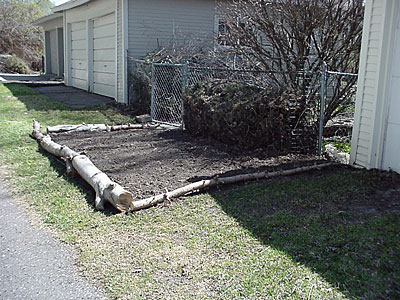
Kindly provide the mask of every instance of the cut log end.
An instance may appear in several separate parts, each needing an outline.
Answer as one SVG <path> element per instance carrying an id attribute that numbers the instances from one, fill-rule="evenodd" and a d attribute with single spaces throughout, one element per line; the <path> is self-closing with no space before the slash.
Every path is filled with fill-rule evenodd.
<path id="1" fill-rule="evenodd" d="M 122 212 L 126 212 L 131 210 L 132 208 L 132 203 L 134 202 L 133 195 L 129 192 L 124 192 L 119 195 L 118 200 L 116 204 L 116 208 Z"/>

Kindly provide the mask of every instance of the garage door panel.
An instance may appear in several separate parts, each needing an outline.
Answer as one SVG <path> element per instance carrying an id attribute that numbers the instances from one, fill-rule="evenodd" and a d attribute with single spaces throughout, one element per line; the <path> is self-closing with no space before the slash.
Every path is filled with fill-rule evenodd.
<path id="1" fill-rule="evenodd" d="M 86 54 L 86 50 L 71 50 L 71 59 L 81 60 L 85 60 Z"/>
<path id="2" fill-rule="evenodd" d="M 85 91 L 87 87 L 86 84 L 86 80 L 83 80 L 75 78 L 71 78 L 71 85 L 73 86 L 81 89 L 85 89 Z"/>
<path id="3" fill-rule="evenodd" d="M 70 71 L 71 81 L 71 85 L 75 87 L 87 90 L 87 65 L 87 41 L 86 34 L 87 36 L 86 26 L 86 22 L 71 23 L 71 42 L 70 46 L 71 56 L 71 67 Z"/>
<path id="4" fill-rule="evenodd" d="M 94 49 L 114 49 L 115 47 L 115 36 L 111 36 L 113 37 L 107 37 L 94 39 Z"/>
<path id="5" fill-rule="evenodd" d="M 93 79 L 94 83 L 98 83 L 102 84 L 113 85 L 115 78 L 114 74 L 112 73 L 106 73 L 94 72 L 94 74 Z"/>
<path id="6" fill-rule="evenodd" d="M 80 30 L 78 31 L 73 31 L 72 33 L 71 40 L 73 41 L 86 40 L 86 36 L 87 34 L 86 30 Z"/>
<path id="7" fill-rule="evenodd" d="M 72 41 L 71 44 L 71 49 L 74 50 L 85 50 L 86 48 L 86 40 L 75 40 L 77 41 Z"/>
<path id="8" fill-rule="evenodd" d="M 76 69 L 87 70 L 87 62 L 84 60 L 80 60 L 72 59 L 71 61 L 71 65 L 72 69 Z"/>
<path id="9" fill-rule="evenodd" d="M 95 61 L 93 67 L 94 72 L 113 73 L 114 75 L 115 71 L 115 65 L 114 61 Z"/>
<path id="10" fill-rule="evenodd" d="M 72 69 L 71 72 L 71 77 L 77 79 L 86 80 L 87 76 L 87 72 L 86 70 Z"/>
<path id="11" fill-rule="evenodd" d="M 115 13 L 111 14 L 98 18 L 93 21 L 93 25 L 94 27 L 98 27 L 110 24 L 114 24 L 115 22 Z"/>
<path id="12" fill-rule="evenodd" d="M 115 90 L 114 85 L 110 85 L 100 84 L 94 83 L 94 89 L 95 93 L 101 94 L 102 95 L 113 98 L 115 94 Z"/>
<path id="13" fill-rule="evenodd" d="M 93 20 L 93 61 L 90 63 L 93 63 L 93 92 L 110 97 L 115 97 L 115 74 L 116 68 L 115 64 L 116 58 L 116 53 L 115 49 L 116 45 L 115 30 L 115 14 L 110 14 Z"/>
<path id="14" fill-rule="evenodd" d="M 109 25 L 101 27 L 96 28 L 95 26 L 93 29 L 93 36 L 94 38 L 105 37 L 115 36 L 115 25 L 113 24 L 111 25 Z"/>
<path id="15" fill-rule="evenodd" d="M 57 48 L 57 39 L 56 30 L 52 30 L 51 32 L 50 30 L 50 64 L 51 70 L 50 70 L 52 74 L 57 74 L 57 69 L 58 71 L 57 64 L 57 55 L 58 57 Z"/>
<path id="16" fill-rule="evenodd" d="M 81 30 L 86 28 L 86 22 L 82 22 L 84 21 L 80 22 L 71 23 L 71 29 L 72 31 L 76 31 Z"/>
<path id="17" fill-rule="evenodd" d="M 93 54 L 94 60 L 95 61 L 100 61 L 98 60 L 105 61 L 115 61 L 115 49 L 102 49 L 100 50 L 94 50 L 94 56 Z"/>

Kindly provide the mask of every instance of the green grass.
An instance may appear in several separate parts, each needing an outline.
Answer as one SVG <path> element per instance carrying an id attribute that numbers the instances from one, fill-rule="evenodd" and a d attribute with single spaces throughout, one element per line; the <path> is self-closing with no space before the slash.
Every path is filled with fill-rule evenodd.
<path id="1" fill-rule="evenodd" d="M 93 207 L 93 192 L 78 179 L 67 178 L 63 167 L 55 159 L 41 151 L 35 141 L 29 137 L 32 119 L 36 119 L 45 126 L 64 123 L 97 122 L 127 122 L 127 118 L 106 107 L 100 107 L 84 110 L 71 110 L 21 85 L 0 85 L 0 160 L 2 176 L 13 186 L 13 195 L 22 195 L 23 199 L 60 238 L 73 245 L 79 252 L 77 264 L 82 273 L 104 287 L 111 299 L 398 299 L 400 295 L 400 217 L 395 212 L 369 213 L 364 208 L 372 206 L 379 200 L 373 193 L 377 186 L 392 186 L 391 178 L 372 172 L 342 168 L 335 168 L 292 177 L 280 178 L 180 199 L 170 204 L 131 214 L 116 214 L 111 211 L 96 212 Z"/>
<path id="2" fill-rule="evenodd" d="M 350 154 L 351 148 L 351 142 L 332 141 L 323 141 L 323 150 L 324 150 L 326 145 L 328 144 L 332 144 L 333 146 L 337 148 L 338 152 L 342 152 Z"/>

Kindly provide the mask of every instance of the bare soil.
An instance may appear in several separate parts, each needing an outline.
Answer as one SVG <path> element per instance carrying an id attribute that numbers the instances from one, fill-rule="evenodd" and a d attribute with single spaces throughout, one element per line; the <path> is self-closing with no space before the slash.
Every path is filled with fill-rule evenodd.
<path id="1" fill-rule="evenodd" d="M 172 190 L 192 182 L 216 176 L 231 176 L 237 174 L 268 170 L 285 169 L 293 167 L 315 164 L 318 160 L 314 157 L 299 155 L 274 156 L 274 153 L 268 153 L 264 150 L 245 152 L 230 146 L 208 139 L 191 137 L 187 132 L 177 129 L 168 130 L 156 128 L 111 132 L 93 132 L 53 134 L 52 138 L 59 144 L 66 145 L 77 152 L 85 152 L 95 165 L 104 172 L 114 181 L 120 184 L 133 193 L 137 199 L 142 199 L 165 191 L 165 189 Z"/>

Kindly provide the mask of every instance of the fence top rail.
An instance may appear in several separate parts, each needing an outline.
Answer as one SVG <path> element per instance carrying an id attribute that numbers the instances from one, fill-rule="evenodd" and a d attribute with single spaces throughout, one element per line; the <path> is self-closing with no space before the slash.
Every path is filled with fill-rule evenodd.
<path id="1" fill-rule="evenodd" d="M 130 60 L 135 62 L 147 64 L 151 64 L 153 62 L 146 61 L 141 59 L 137 59 L 133 57 L 129 56 L 127 56 L 127 60 Z"/>
<path id="2" fill-rule="evenodd" d="M 237 69 L 221 68 L 205 67 L 193 66 L 189 66 L 189 69 L 194 70 L 200 70 L 215 71 L 224 72 L 243 73 L 251 73 L 270 74 L 286 74 L 290 73 L 297 74 L 303 74 L 310 73 L 312 72 L 306 71 L 297 71 L 292 72 L 284 71 L 268 71 L 264 70 L 244 69 Z"/>
<path id="3" fill-rule="evenodd" d="M 359 75 L 355 73 L 336 72 L 334 71 L 327 71 L 328 74 L 337 75 L 349 76 L 353 76 L 355 77 Z"/>

